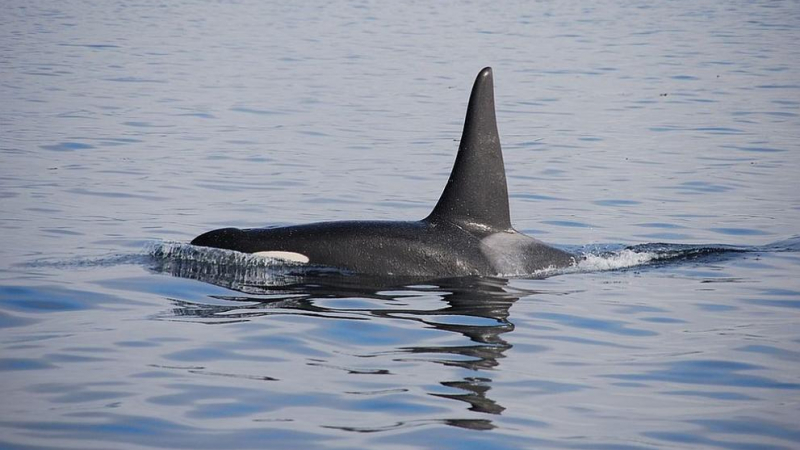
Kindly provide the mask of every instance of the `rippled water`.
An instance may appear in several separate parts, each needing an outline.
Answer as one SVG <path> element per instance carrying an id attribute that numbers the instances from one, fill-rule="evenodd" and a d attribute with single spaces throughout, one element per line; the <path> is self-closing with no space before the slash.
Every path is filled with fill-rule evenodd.
<path id="1" fill-rule="evenodd" d="M 0 448 L 459 448 L 790 449 L 800 446 L 800 243 L 800 197 L 798 193 L 800 121 L 800 9 L 796 2 L 527 2 L 495 4 L 270 4 L 259 2 L 68 2 L 5 2 L 0 21 L 0 415 Z M 197 253 L 184 243 L 203 231 L 228 225 L 245 227 L 346 219 L 414 220 L 425 216 L 438 197 L 452 165 L 471 83 L 479 68 L 494 67 L 499 126 L 506 158 L 513 221 L 519 230 L 588 256 L 579 268 L 544 279 L 397 280 L 298 272 L 298 268 L 223 252 Z"/>

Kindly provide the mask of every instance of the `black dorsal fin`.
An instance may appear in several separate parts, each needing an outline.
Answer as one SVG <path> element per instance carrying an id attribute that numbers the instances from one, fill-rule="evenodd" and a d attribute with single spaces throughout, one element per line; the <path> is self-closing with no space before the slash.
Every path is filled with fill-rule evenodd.
<path id="1" fill-rule="evenodd" d="M 506 178 L 495 113 L 492 68 L 486 67 L 477 75 L 471 94 L 458 153 L 449 179 L 435 208 L 426 220 L 434 222 L 444 220 L 472 228 L 503 230 L 511 229 Z"/>

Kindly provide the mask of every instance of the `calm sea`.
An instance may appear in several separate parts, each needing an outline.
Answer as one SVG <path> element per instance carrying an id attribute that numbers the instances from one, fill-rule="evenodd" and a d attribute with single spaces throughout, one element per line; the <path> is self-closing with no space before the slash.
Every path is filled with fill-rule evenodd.
<path id="1" fill-rule="evenodd" d="M 9 0 L 0 13 L 0 448 L 5 449 L 595 449 L 800 449 L 800 5 L 797 1 L 549 2 L 278 2 L 244 1 L 118 2 Z M 252 227 L 347 219 L 416 220 L 428 214 L 444 185 L 454 159 L 472 79 L 483 66 L 494 67 L 498 113 L 515 228 L 553 244 L 590 255 L 581 268 L 544 279 L 368 280 L 357 277 L 300 278 L 289 268 L 211 252 L 199 255 L 186 243 L 201 232 L 224 226 Z M 728 245 L 742 252 L 696 251 Z"/>

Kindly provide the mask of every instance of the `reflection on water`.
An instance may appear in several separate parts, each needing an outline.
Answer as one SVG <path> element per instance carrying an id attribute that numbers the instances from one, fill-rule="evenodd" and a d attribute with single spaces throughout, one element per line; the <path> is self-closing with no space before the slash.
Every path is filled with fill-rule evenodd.
<path id="1" fill-rule="evenodd" d="M 240 287 L 241 296 L 218 296 L 214 298 L 230 303 L 213 305 L 173 300 L 172 316 L 176 318 L 221 323 L 244 321 L 264 316 L 295 314 L 313 317 L 352 320 L 384 319 L 413 321 L 433 329 L 460 335 L 468 339 L 469 344 L 404 346 L 394 349 L 396 361 L 424 361 L 467 369 L 481 375 L 469 376 L 456 380 L 441 380 L 438 384 L 460 393 L 430 392 L 433 396 L 467 403 L 469 411 L 497 415 L 506 409 L 490 396 L 492 380 L 487 371 L 496 368 L 511 345 L 503 338 L 503 334 L 513 331 L 515 326 L 509 319 L 509 308 L 523 295 L 532 295 L 536 292 L 516 292 L 508 287 L 508 281 L 499 278 L 471 277 L 429 280 L 386 279 L 334 273 L 309 272 L 295 276 L 294 283 L 278 286 L 249 284 L 245 286 L 233 281 L 237 276 L 212 274 L 182 265 L 158 267 L 162 270 L 168 267 L 176 275 L 197 279 L 230 288 L 233 284 Z M 490 419 L 445 419 L 440 422 L 463 428 L 482 430 L 494 428 Z M 436 298 L 438 305 L 433 310 L 394 305 L 408 296 Z M 373 308 L 338 306 L 335 300 L 374 300 L 380 306 Z M 351 431 L 370 432 L 376 429 L 353 427 L 330 427 Z M 394 425 L 406 427 L 407 422 Z M 384 370 L 370 373 L 389 373 Z M 348 370 L 352 374 L 360 371 Z"/>
<path id="2" fill-rule="evenodd" d="M 497 378 L 520 369 L 520 357 L 503 367 L 517 341 L 528 359 L 513 385 L 530 401 L 541 401 L 546 406 L 551 396 L 568 405 L 571 397 L 583 403 L 601 389 L 621 398 L 658 395 L 666 405 L 708 401 L 739 404 L 765 401 L 759 392 L 800 392 L 800 384 L 781 374 L 774 365 L 739 362 L 735 356 L 723 357 L 691 351 L 691 334 L 670 353 L 653 356 L 652 342 L 670 342 L 669 334 L 697 328 L 694 316 L 738 312 L 738 307 L 697 303 L 693 310 L 676 313 L 669 302 L 617 304 L 617 298 L 603 300 L 602 291 L 588 294 L 591 304 L 607 303 L 613 310 L 571 309 L 572 292 L 528 289 L 504 279 L 475 277 L 429 280 L 365 277 L 328 271 L 308 270 L 261 261 L 263 270 L 246 272 L 232 267 L 209 270 L 201 268 L 216 256 L 178 253 L 154 259 L 151 270 L 224 287 L 223 293 L 192 300 L 171 299 L 172 308 L 160 315 L 158 319 L 202 324 L 267 328 L 269 334 L 238 339 L 238 344 L 180 351 L 169 355 L 178 369 L 199 375 L 282 383 L 287 380 L 279 374 L 211 370 L 206 364 L 235 360 L 284 365 L 279 354 L 244 355 L 249 345 L 271 346 L 304 355 L 306 367 L 335 372 L 334 381 L 349 386 L 337 395 L 335 388 L 325 391 L 343 411 L 394 411 L 398 418 L 348 423 L 333 419 L 321 420 L 319 426 L 329 430 L 370 435 L 402 430 L 408 440 L 413 430 L 439 424 L 463 430 L 504 432 L 511 423 L 524 423 L 526 428 L 547 429 L 557 424 L 540 409 L 508 397 L 509 386 Z M 709 284 L 748 280 L 719 270 L 721 264 L 752 266 L 746 257 L 766 252 L 791 258 L 797 252 L 797 238 L 761 247 L 747 247 L 650 244 L 624 249 L 606 247 L 593 249 L 595 256 L 613 262 L 629 251 L 647 252 L 659 270 L 693 274 L 702 290 L 716 290 Z M 271 409 L 269 403 L 293 404 L 297 399 L 272 393 L 228 391 L 222 398 L 238 398 L 236 407 L 199 408 L 185 398 L 212 399 L 202 386 L 179 388 L 181 393 L 155 400 L 159 403 L 192 405 L 201 418 L 241 413 L 246 416 Z M 727 441 L 680 431 L 682 422 L 668 426 L 641 427 L 640 435 L 655 442 L 672 442 L 683 439 L 724 446 Z M 737 350 L 792 359 L 796 354 L 775 346 L 751 345 Z M 598 420 L 602 407 L 569 407 L 570 415 Z M 764 422 L 749 434 L 756 435 L 771 427 L 784 434 L 792 431 L 781 424 Z M 531 439 L 526 444 L 569 449 L 557 440 Z M 302 335 L 312 336 L 312 342 L 326 341 L 330 349 L 319 354 L 322 346 L 297 342 Z M 511 307 L 524 297 L 523 316 L 512 320 Z M 281 334 L 280 318 L 289 318 L 292 338 Z M 539 297 L 551 299 L 559 297 L 557 306 L 535 305 Z M 410 367 L 415 376 L 398 383 L 396 379 Z M 349 387 L 355 376 L 389 381 L 360 381 Z M 723 436 L 736 431 L 718 427 L 712 433 Z M 445 402 L 427 402 L 414 391 Z M 774 292 L 781 299 L 796 292 Z M 510 334 L 521 319 L 523 324 L 518 333 Z M 312 396 L 302 402 L 320 402 Z M 697 334 L 715 333 L 701 328 Z M 599 360 L 586 355 L 604 354 Z M 678 294 L 678 298 L 690 298 L 694 295 Z M 648 410 L 646 401 L 638 408 Z"/>
<path id="3" fill-rule="evenodd" d="M 155 245 L 150 251 L 152 271 L 200 281 L 229 289 L 224 295 L 210 295 L 207 301 L 171 299 L 173 307 L 159 318 L 210 324 L 233 324 L 284 316 L 336 320 L 325 334 L 336 345 L 353 345 L 358 359 L 392 355 L 390 366 L 357 367 L 333 362 L 328 358 L 310 359 L 307 366 L 340 370 L 349 375 L 394 375 L 395 364 L 437 364 L 469 371 L 458 378 L 436 379 L 437 388 L 425 388 L 429 396 L 464 403 L 467 410 L 490 416 L 485 418 L 448 417 L 401 421 L 388 425 L 321 425 L 325 428 L 364 433 L 419 426 L 435 422 L 479 431 L 497 428 L 491 417 L 500 415 L 508 408 L 492 394 L 495 373 L 512 346 L 504 335 L 514 330 L 509 308 L 523 296 L 530 302 L 539 292 L 510 287 L 507 279 L 478 277 L 438 279 L 411 279 L 365 276 L 259 258 L 235 252 L 168 243 Z M 583 271 L 687 263 L 709 268 L 739 255 L 762 252 L 797 252 L 797 237 L 762 247 L 712 245 L 648 244 L 631 247 L 599 246 L 584 249 Z M 723 360 L 681 360 L 665 363 L 665 367 L 643 364 L 633 372 L 607 372 L 598 376 L 624 385 L 654 381 L 688 385 L 709 385 L 719 389 L 732 386 L 795 390 L 799 385 L 745 373 L 759 367 Z M 582 333 L 637 339 L 659 337 L 654 324 L 683 325 L 689 321 L 663 315 L 642 318 L 638 324 L 622 317 L 598 318 L 591 315 L 541 311 L 536 313 L 536 327 L 575 330 L 575 334 L 538 335 L 539 342 L 556 341 L 633 350 L 639 346 L 581 337 Z M 184 362 L 235 359 L 248 360 L 235 349 L 194 349 L 171 355 L 172 359 Z M 391 337 L 401 322 L 413 322 L 417 327 L 457 336 L 443 339 L 399 339 Z M 717 400 L 749 398 L 744 394 L 725 391 L 711 392 L 674 388 L 663 395 L 712 398 Z M 543 393 L 580 391 L 589 388 L 582 384 L 531 380 L 528 385 L 538 385 Z M 196 366 L 190 373 L 279 381 L 278 377 L 215 372 Z M 667 310 L 650 306 L 632 306 L 620 309 L 621 314 L 662 313 Z M 363 325 L 347 327 L 346 334 L 331 331 L 351 322 Z M 268 345 L 279 336 L 258 339 Z M 378 392 L 388 392 L 395 388 L 383 386 Z M 266 361 L 269 357 L 261 356 L 253 360 Z"/>

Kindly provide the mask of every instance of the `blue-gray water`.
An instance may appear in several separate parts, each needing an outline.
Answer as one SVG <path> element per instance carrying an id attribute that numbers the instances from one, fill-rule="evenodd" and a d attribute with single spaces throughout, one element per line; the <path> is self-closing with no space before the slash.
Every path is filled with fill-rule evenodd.
<path id="1" fill-rule="evenodd" d="M 106 2 L 3 2 L 0 28 L 0 449 L 274 448 L 599 449 L 800 449 L 800 192 L 800 5 L 796 2 L 588 2 L 420 3 Z M 233 275 L 187 263 L 184 243 L 203 231 L 229 225 L 244 227 L 345 219 L 421 219 L 440 195 L 453 161 L 470 86 L 478 69 L 494 67 L 498 117 L 509 181 L 513 221 L 518 229 L 556 245 L 592 253 L 591 266 L 545 279 L 468 279 L 409 284 L 331 277 L 308 282 L 275 268 L 241 266 Z M 654 264 L 618 249 L 652 242 L 737 245 L 748 250 Z M 644 247 L 657 255 L 682 247 Z"/>

